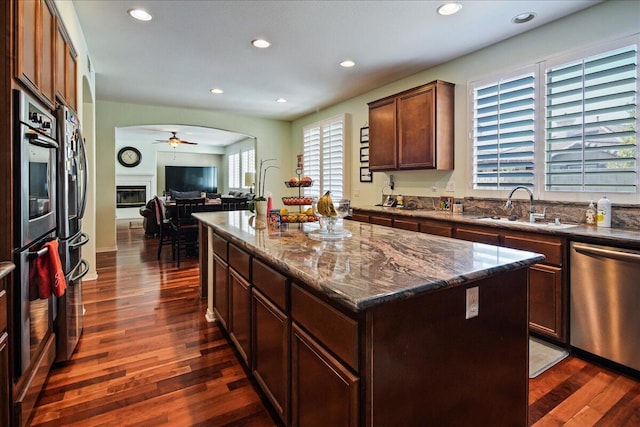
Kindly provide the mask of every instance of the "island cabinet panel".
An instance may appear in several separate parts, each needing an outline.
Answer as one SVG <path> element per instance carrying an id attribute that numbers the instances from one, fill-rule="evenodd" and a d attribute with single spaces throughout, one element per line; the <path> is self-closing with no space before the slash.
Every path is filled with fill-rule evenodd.
<path id="1" fill-rule="evenodd" d="M 358 327 L 358 321 L 346 315 L 294 284 L 291 289 L 291 311 L 293 320 L 307 330 L 343 361 L 355 371 L 358 371 L 359 364 Z"/>
<path id="2" fill-rule="evenodd" d="M 214 255 L 213 270 L 214 281 L 213 285 L 214 291 L 214 313 L 223 328 L 227 329 L 229 324 L 229 284 L 228 286 L 229 271 L 228 264 L 220 257 L 216 254 Z"/>
<path id="3" fill-rule="evenodd" d="M 396 127 L 396 103 L 395 98 L 388 98 L 369 104 L 369 167 L 371 171 L 380 170 L 393 170 L 397 168 Z"/>
<path id="4" fill-rule="evenodd" d="M 309 335 L 294 322 L 292 328 L 292 426 L 316 427 L 355 427 L 359 425 L 359 397 L 360 379 L 355 375 L 313 338 Z M 387 425 L 400 425 L 395 422 Z"/>
<path id="5" fill-rule="evenodd" d="M 458 239 L 495 245 L 500 245 L 502 238 L 500 232 L 493 230 L 489 228 L 469 226 L 470 225 L 460 225 L 455 227 L 454 233 L 454 237 Z"/>
<path id="6" fill-rule="evenodd" d="M 440 221 L 420 220 L 420 232 L 435 235 L 446 237 L 453 237 L 453 225 L 450 223 Z"/>
<path id="7" fill-rule="evenodd" d="M 228 241 L 219 235 L 217 234 L 213 234 L 213 250 L 216 255 L 221 259 L 227 263 L 228 257 Z"/>
<path id="8" fill-rule="evenodd" d="M 525 426 L 527 418 L 528 368 L 527 298 L 526 269 L 504 273 L 501 277 L 483 279 L 468 285 L 449 288 L 377 307 L 368 312 L 366 332 L 367 352 L 366 417 L 365 426 L 472 426 L 476 425 L 497 426 Z M 469 319 L 465 318 L 466 288 L 479 287 L 479 316 Z"/>
<path id="9" fill-rule="evenodd" d="M 417 169 L 454 169 L 454 143 L 453 139 L 454 121 L 454 85 L 443 81 L 435 81 L 428 84 L 418 87 L 369 103 L 369 169 L 374 170 Z"/>
<path id="10" fill-rule="evenodd" d="M 232 268 L 229 271 L 229 320 L 228 329 L 230 337 L 247 367 L 251 370 L 251 287 L 247 280 Z"/>
<path id="11" fill-rule="evenodd" d="M 252 294 L 253 304 L 252 326 L 253 348 L 253 376 L 273 406 L 275 411 L 285 425 L 289 425 L 291 400 L 290 395 L 290 336 L 289 317 L 254 286 Z"/>
<path id="12" fill-rule="evenodd" d="M 419 231 L 420 227 L 418 220 L 408 219 L 394 218 L 393 223 L 393 227 L 407 230 L 412 231 Z"/>
<path id="13" fill-rule="evenodd" d="M 14 267 L 13 263 L 5 262 L 1 262 L 0 265 L 0 426 L 10 426 L 10 405 L 13 400 L 10 394 L 10 384 L 12 376 L 9 367 L 9 346 L 8 309 L 7 292 L 9 284 L 9 280 L 12 276 L 10 274 Z"/>
<path id="14" fill-rule="evenodd" d="M 264 263 L 254 258 L 253 261 L 253 285 L 255 286 L 275 304 L 282 310 L 286 311 L 288 308 L 287 304 L 289 291 L 289 283 L 286 277 Z"/>
<path id="15" fill-rule="evenodd" d="M 246 279 L 250 281 L 251 279 L 250 268 L 251 270 L 251 255 L 241 249 L 237 246 L 229 242 L 228 251 L 228 263 L 232 268 Z"/>

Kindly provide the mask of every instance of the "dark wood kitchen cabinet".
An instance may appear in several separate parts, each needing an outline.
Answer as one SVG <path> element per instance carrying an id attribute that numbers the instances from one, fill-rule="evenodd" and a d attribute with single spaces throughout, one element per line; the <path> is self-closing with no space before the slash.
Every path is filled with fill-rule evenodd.
<path id="1" fill-rule="evenodd" d="M 17 9 L 15 57 L 16 71 L 16 78 L 52 108 L 54 107 L 54 72 L 56 15 L 55 6 L 51 0 L 21 0 L 16 2 Z"/>
<path id="2" fill-rule="evenodd" d="M 229 276 L 228 280 L 229 290 L 229 320 L 228 329 L 230 337 L 244 361 L 247 367 L 251 369 L 251 286 L 250 282 L 251 278 L 251 255 L 229 242 L 228 251 Z"/>
<path id="3" fill-rule="evenodd" d="M 229 286 L 228 282 L 229 272 L 229 268 L 227 263 L 228 257 L 228 241 L 217 234 L 213 234 L 212 244 L 213 250 L 213 266 L 212 277 L 213 289 L 212 289 L 214 304 L 213 310 L 216 318 L 223 328 L 227 329 L 229 324 Z"/>
<path id="4" fill-rule="evenodd" d="M 289 425 L 290 415 L 290 333 L 290 318 L 288 312 L 289 281 L 286 277 L 260 261 L 253 259 L 254 285 L 252 296 L 252 337 L 254 346 L 253 357 L 253 373 L 254 377 L 272 404 L 277 414 L 285 425 Z"/>
<path id="5" fill-rule="evenodd" d="M 64 103 L 77 112 L 76 91 L 76 81 L 77 75 L 76 52 L 64 27 L 59 20 L 56 33 L 55 54 L 55 68 L 56 90 L 56 96 Z"/>
<path id="6" fill-rule="evenodd" d="M 531 331 L 535 332 L 563 343 L 567 343 L 568 295 L 568 289 L 566 275 L 566 239 L 558 237 L 531 233 L 509 231 L 504 231 L 504 246 L 544 254 L 546 259 L 544 263 L 536 264 L 529 268 L 529 318 Z"/>
<path id="7" fill-rule="evenodd" d="M 452 237 L 453 233 L 453 224 L 444 221 L 430 220 L 420 220 L 420 232 L 446 237 Z"/>
<path id="8" fill-rule="evenodd" d="M 449 170 L 454 168 L 454 85 L 440 80 L 369 103 L 369 169 L 374 170 L 431 169 Z"/>

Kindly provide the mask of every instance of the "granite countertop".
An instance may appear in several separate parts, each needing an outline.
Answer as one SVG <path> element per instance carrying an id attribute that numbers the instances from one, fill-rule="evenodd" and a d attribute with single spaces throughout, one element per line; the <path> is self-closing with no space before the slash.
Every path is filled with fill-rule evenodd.
<path id="1" fill-rule="evenodd" d="M 419 219 L 429 219 L 482 226 L 516 230 L 561 236 L 574 240 L 587 240 L 605 244 L 630 246 L 640 248 L 640 231 L 628 230 L 617 228 L 606 228 L 583 224 L 564 224 L 560 227 L 554 225 L 548 220 L 532 225 L 522 221 L 510 221 L 506 219 L 498 220 L 493 220 L 474 214 L 461 214 L 421 209 L 412 210 L 399 208 L 393 208 L 378 206 L 365 206 L 361 207 L 352 207 L 356 210 L 371 213 L 381 213 L 411 217 Z M 573 227 L 564 228 L 568 225 Z"/>
<path id="2" fill-rule="evenodd" d="M 317 224 L 292 224 L 285 228 L 269 226 L 264 222 L 255 223 L 248 211 L 225 211 L 221 212 L 202 212 L 193 215 L 233 243 L 273 264 L 295 280 L 299 280 L 353 311 L 362 311 L 386 302 L 408 298 L 416 294 L 456 285 L 528 266 L 544 260 L 543 255 L 501 247 L 470 242 L 346 220 L 342 227 L 352 233 L 352 237 L 338 241 L 319 241 L 311 239 L 306 233 L 318 228 Z"/>

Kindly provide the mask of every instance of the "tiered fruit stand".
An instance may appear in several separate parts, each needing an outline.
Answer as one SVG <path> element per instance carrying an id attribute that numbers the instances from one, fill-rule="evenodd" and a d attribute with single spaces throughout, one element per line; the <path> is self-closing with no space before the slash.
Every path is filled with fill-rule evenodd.
<path id="1" fill-rule="evenodd" d="M 288 212 L 284 213 L 284 209 L 280 211 L 280 223 L 301 223 L 314 222 L 318 221 L 318 217 L 314 215 L 311 209 L 314 200 L 313 197 L 302 196 L 302 188 L 313 186 L 313 182 L 310 178 L 302 176 L 302 171 L 300 168 L 296 170 L 297 176 L 285 182 L 286 188 L 298 188 L 298 196 L 286 197 L 282 197 L 282 202 L 286 207 L 293 206 L 298 206 L 298 212 Z M 303 209 L 306 205 L 307 209 Z"/>

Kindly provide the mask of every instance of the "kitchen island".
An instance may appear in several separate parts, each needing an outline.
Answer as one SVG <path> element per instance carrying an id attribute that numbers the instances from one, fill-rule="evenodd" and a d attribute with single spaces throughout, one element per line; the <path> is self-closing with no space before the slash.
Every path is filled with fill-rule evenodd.
<path id="1" fill-rule="evenodd" d="M 201 280 L 208 288 L 208 319 L 218 321 L 284 425 L 380 426 L 469 425 L 527 425 L 528 343 L 527 267 L 545 259 L 539 254 L 345 220 L 343 227 L 352 233 L 352 238 L 335 241 L 311 240 L 307 233 L 318 225 L 291 225 L 287 228 L 273 227 L 243 211 L 195 214 L 201 225 Z"/>

